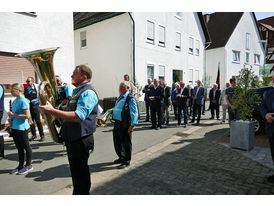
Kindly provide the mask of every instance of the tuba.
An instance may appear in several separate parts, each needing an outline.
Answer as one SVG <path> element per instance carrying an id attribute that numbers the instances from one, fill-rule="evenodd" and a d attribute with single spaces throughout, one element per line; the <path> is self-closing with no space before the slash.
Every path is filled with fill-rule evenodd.
<path id="1" fill-rule="evenodd" d="M 33 65 L 34 69 L 38 76 L 41 82 L 39 85 L 38 98 L 40 106 L 47 104 L 47 101 L 50 102 L 53 107 L 59 109 L 60 105 L 59 95 L 53 66 L 53 58 L 54 54 L 59 47 L 55 47 L 57 48 L 52 48 L 40 50 L 17 54 L 17 56 L 24 57 Z M 62 125 L 62 120 L 52 115 L 46 115 L 44 114 L 42 115 L 48 127 L 50 135 L 54 142 L 58 143 L 62 143 L 60 135 L 60 129 Z"/>
<path id="2" fill-rule="evenodd" d="M 110 120 L 112 123 L 113 108 L 109 109 L 104 113 L 104 114 L 99 117 L 96 118 L 96 125 L 100 127 L 106 127 L 107 125 L 107 120 Z"/>

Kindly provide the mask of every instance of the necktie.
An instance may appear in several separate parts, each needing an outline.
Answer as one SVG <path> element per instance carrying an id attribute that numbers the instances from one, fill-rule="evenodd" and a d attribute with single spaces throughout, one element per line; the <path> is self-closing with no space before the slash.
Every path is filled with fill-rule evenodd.
<path id="1" fill-rule="evenodd" d="M 125 97 L 122 95 L 121 94 L 117 101 L 117 103 L 122 99 Z"/>

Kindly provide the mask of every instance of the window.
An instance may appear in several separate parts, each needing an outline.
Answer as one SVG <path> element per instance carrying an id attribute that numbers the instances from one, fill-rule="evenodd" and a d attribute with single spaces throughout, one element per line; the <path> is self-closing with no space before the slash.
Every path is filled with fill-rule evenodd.
<path id="1" fill-rule="evenodd" d="M 190 69 L 189 68 L 188 73 L 189 84 L 193 85 L 193 69 Z"/>
<path id="2" fill-rule="evenodd" d="M 195 70 L 194 77 L 195 82 L 196 84 L 199 79 L 199 70 Z"/>
<path id="3" fill-rule="evenodd" d="M 240 51 L 232 51 L 233 58 L 232 56 L 233 59 L 233 62 L 238 63 L 240 63 Z"/>
<path id="4" fill-rule="evenodd" d="M 200 45 L 199 40 L 194 41 L 196 42 L 195 49 L 195 55 L 199 55 L 199 51 Z"/>
<path id="5" fill-rule="evenodd" d="M 85 48 L 87 46 L 86 31 L 84 31 L 80 33 L 80 42 L 81 48 Z"/>
<path id="6" fill-rule="evenodd" d="M 160 25 L 159 26 L 159 45 L 161 46 L 165 46 L 165 27 Z"/>
<path id="7" fill-rule="evenodd" d="M 254 54 L 254 64 L 256 65 L 260 65 L 260 55 L 256 54 Z"/>
<path id="8" fill-rule="evenodd" d="M 151 78 L 153 81 L 154 77 L 154 65 L 150 64 L 148 65 L 147 66 L 147 78 Z"/>
<path id="9" fill-rule="evenodd" d="M 165 66 L 161 65 L 159 65 L 159 81 L 164 81 L 165 79 Z"/>
<path id="10" fill-rule="evenodd" d="M 251 34 L 250 33 L 246 33 L 246 50 L 250 50 L 250 38 Z"/>
<path id="11" fill-rule="evenodd" d="M 147 42 L 150 43 L 154 44 L 154 22 L 147 20 Z"/>
<path id="12" fill-rule="evenodd" d="M 193 54 L 194 44 L 194 39 L 191 37 L 189 37 L 189 53 L 192 54 Z"/>
<path id="13" fill-rule="evenodd" d="M 175 50 L 176 50 L 180 51 L 181 49 L 181 33 L 180 32 L 176 32 L 176 34 L 175 41 L 176 39 L 175 46 Z"/>
<path id="14" fill-rule="evenodd" d="M 248 64 L 250 63 L 250 53 L 246 52 L 246 54 L 245 63 Z"/>

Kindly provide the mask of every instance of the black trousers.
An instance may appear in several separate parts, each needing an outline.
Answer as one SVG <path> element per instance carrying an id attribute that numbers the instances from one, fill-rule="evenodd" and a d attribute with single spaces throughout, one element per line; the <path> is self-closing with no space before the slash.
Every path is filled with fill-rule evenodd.
<path id="1" fill-rule="evenodd" d="M 192 121 L 194 122 L 195 121 L 195 117 L 198 111 L 197 119 L 197 123 L 201 122 L 200 121 L 201 116 L 201 112 L 203 105 L 199 105 L 195 103 L 193 105 L 193 112 Z"/>
<path id="2" fill-rule="evenodd" d="M 35 122 L 38 128 L 40 136 L 44 135 L 43 129 L 40 119 L 40 112 L 38 108 L 38 107 L 34 108 L 30 108 L 31 118 L 32 116 L 33 123 L 31 126 L 30 124 L 32 136 L 36 136 L 36 131 L 34 122 Z"/>
<path id="3" fill-rule="evenodd" d="M 149 100 L 145 100 L 146 112 L 146 121 L 149 121 L 149 113 L 150 105 L 150 101 Z"/>
<path id="4" fill-rule="evenodd" d="M 0 136 L 0 157 L 4 157 L 4 140 L 3 136 Z M 1 124 L 1 120 L 3 115 L 3 111 L 0 111 L 0 131 L 2 129 Z"/>
<path id="5" fill-rule="evenodd" d="M 88 159 L 91 152 L 93 151 L 94 147 L 94 138 L 93 134 L 91 134 L 79 140 L 74 141 L 72 142 L 65 140 L 65 144 L 67 149 L 67 154 L 72 178 L 73 188 L 73 195 L 88 195 L 90 190 L 91 184 L 90 173 L 88 163 Z"/>
<path id="6" fill-rule="evenodd" d="M 178 108 L 176 103 L 171 104 L 173 105 L 174 112 L 175 118 L 176 121 L 178 117 Z"/>
<path id="7" fill-rule="evenodd" d="M 128 128 L 124 128 L 121 122 L 119 121 L 115 121 L 114 125 L 113 134 L 113 139 L 115 151 L 117 155 L 123 162 L 124 163 L 130 163 L 132 154 L 132 133 L 129 134 L 128 132 Z"/>
<path id="8" fill-rule="evenodd" d="M 270 149 L 271 151 L 272 160 L 274 163 L 274 134 L 272 134 L 272 138 L 269 138 Z"/>
<path id="9" fill-rule="evenodd" d="M 214 118 L 214 112 L 216 109 L 216 116 L 218 120 L 219 118 L 219 104 L 217 103 L 212 103 L 211 101 L 211 108 L 210 106 L 211 113 L 211 117 Z"/>
<path id="10" fill-rule="evenodd" d="M 161 127 L 162 123 L 162 104 L 158 104 L 160 105 L 152 105 L 150 106 L 151 110 L 151 114 L 152 126 L 154 127 L 158 126 L 156 127 Z M 156 114 L 158 118 L 158 122 L 157 124 Z"/>
<path id="11" fill-rule="evenodd" d="M 18 170 L 22 169 L 24 164 L 24 159 L 25 153 L 26 151 L 26 164 L 27 166 L 31 165 L 32 155 L 32 150 L 29 143 L 28 134 L 28 130 L 23 131 L 19 130 L 12 130 L 13 138 L 14 141 L 17 149 L 18 151 L 19 161 Z"/>

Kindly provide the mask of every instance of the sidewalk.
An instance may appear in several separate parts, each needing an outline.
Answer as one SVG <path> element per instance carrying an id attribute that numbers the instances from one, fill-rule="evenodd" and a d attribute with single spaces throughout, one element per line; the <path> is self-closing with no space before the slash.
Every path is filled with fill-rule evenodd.
<path id="1" fill-rule="evenodd" d="M 216 120 L 207 120 L 201 122 L 201 126 L 191 127 L 183 132 L 178 132 L 168 139 L 134 155 L 130 167 L 123 170 L 114 169 L 117 165 L 112 165 L 103 164 L 97 168 L 91 168 L 92 172 L 92 182 L 91 195 L 120 195 L 124 194 L 133 195 L 173 195 L 177 194 L 182 195 L 204 194 L 208 195 L 221 194 L 250 194 L 254 195 L 259 194 L 274 194 L 274 185 L 266 182 L 265 177 L 274 173 L 273 167 L 269 161 L 269 150 L 267 153 L 267 148 L 262 149 L 256 147 L 250 152 L 245 152 L 232 149 L 226 144 L 217 143 L 216 141 L 226 135 L 229 131 L 227 124 L 221 124 Z M 72 188 L 66 188 L 54 193 L 55 195 L 72 194 Z M 255 157 L 261 156 L 265 155 L 264 161 Z"/>

